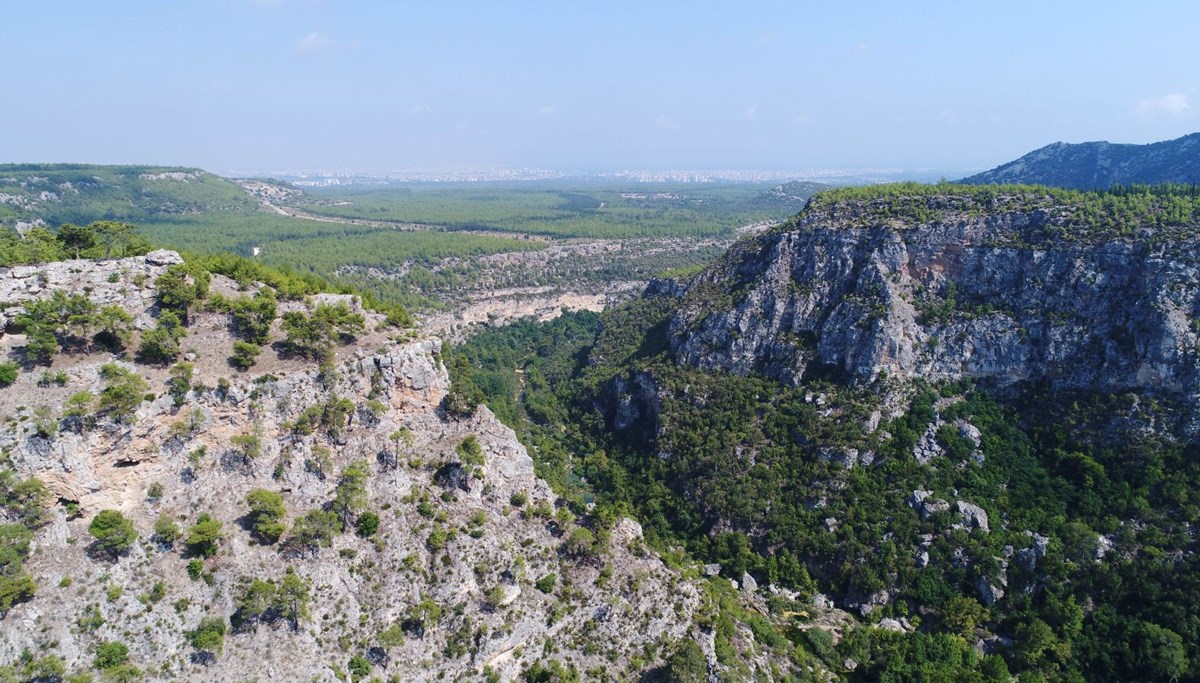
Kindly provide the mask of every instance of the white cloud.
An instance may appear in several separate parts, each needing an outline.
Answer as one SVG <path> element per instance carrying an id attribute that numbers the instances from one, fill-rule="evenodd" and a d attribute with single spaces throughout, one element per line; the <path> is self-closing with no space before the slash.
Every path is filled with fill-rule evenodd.
<path id="1" fill-rule="evenodd" d="M 408 108 L 408 113 L 415 115 L 423 114 L 431 112 L 431 107 L 426 104 L 418 104 Z"/>
<path id="2" fill-rule="evenodd" d="M 1164 112 L 1172 115 L 1179 116 L 1190 110 L 1191 106 L 1187 94 L 1173 93 L 1161 97 L 1142 99 L 1137 106 L 1138 111 L 1143 114 L 1152 114 L 1158 112 Z"/>
<path id="3" fill-rule="evenodd" d="M 744 112 L 744 115 L 746 119 L 752 120 L 756 118 L 758 109 L 758 105 L 754 104 L 746 109 Z"/>
<path id="4" fill-rule="evenodd" d="M 551 105 L 552 106 L 545 106 L 535 112 L 535 116 L 541 118 L 546 118 L 554 116 L 557 112 L 556 107 Z"/>
<path id="5" fill-rule="evenodd" d="M 299 39 L 296 44 L 298 49 L 303 52 L 309 52 L 321 50 L 327 48 L 332 45 L 331 39 L 326 35 L 317 31 L 314 31 Z"/>
<path id="6" fill-rule="evenodd" d="M 805 126 L 812 123 L 812 119 L 807 115 L 802 114 L 794 117 L 792 122 L 798 125 Z"/>
<path id="7" fill-rule="evenodd" d="M 950 124 L 954 124 L 958 122 L 958 116 L 955 111 L 948 109 L 943 109 L 938 111 L 937 116 L 938 120 L 944 123 Z"/>

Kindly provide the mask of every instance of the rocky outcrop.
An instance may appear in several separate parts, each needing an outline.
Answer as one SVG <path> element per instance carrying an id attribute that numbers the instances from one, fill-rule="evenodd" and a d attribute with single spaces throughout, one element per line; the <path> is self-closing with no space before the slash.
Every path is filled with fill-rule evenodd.
<path id="1" fill-rule="evenodd" d="M 35 265 L 23 265 L 0 269 L 0 331 L 8 324 L 5 311 L 28 301 L 47 297 L 57 288 L 69 294 L 86 295 L 92 302 L 101 306 L 116 305 L 135 316 L 135 326 L 142 330 L 154 325 L 150 313 L 156 302 L 152 283 L 172 265 L 184 262 L 177 252 L 157 249 L 143 256 L 115 259 L 91 260 L 84 259 Z"/>
<path id="2" fill-rule="evenodd" d="M 1056 207 L 1044 200 L 999 197 L 986 204 L 951 195 L 894 200 L 892 205 L 821 202 L 781 229 L 737 243 L 724 259 L 692 279 L 670 326 L 671 345 L 681 362 L 739 373 L 763 373 L 793 384 L 813 375 L 869 383 L 882 378 L 940 380 L 982 377 L 999 384 L 1042 381 L 1057 389 L 1146 392 L 1178 397 L 1195 404 L 1200 397 L 1200 241 L 1185 229 L 1166 241 L 1152 227 L 1089 233 L 1088 239 L 1075 239 L 1072 207 Z M 1193 416 L 1187 430 L 1192 438 L 1200 438 L 1200 420 Z M 889 213 L 937 216 L 933 219 L 885 218 Z"/>

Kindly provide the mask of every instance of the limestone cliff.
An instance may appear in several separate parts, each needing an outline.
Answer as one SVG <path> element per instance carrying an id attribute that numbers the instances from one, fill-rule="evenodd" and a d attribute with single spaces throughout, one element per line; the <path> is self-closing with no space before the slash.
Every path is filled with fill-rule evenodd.
<path id="1" fill-rule="evenodd" d="M 532 459 L 511 431 L 482 406 L 470 419 L 450 418 L 438 408 L 449 384 L 436 339 L 402 336 L 392 340 L 372 329 L 322 367 L 270 349 L 252 372 L 239 374 L 223 362 L 232 340 L 224 313 L 197 310 L 182 346 L 196 373 L 180 401 L 168 394 L 166 370 L 104 353 L 59 355 L 42 379 L 33 367 L 0 392 L 7 422 L 0 434 L 6 468 L 45 483 L 52 502 L 24 567 L 37 582 L 37 594 L 0 616 L 0 663 L 17 662 L 22 652 L 59 657 L 69 671 L 88 671 L 100 642 L 127 644 L 130 661 L 154 680 L 335 680 L 355 655 L 383 680 L 464 680 L 489 672 L 508 681 L 539 660 L 555 660 L 622 680 L 655 661 L 646 650 L 660 652 L 688 633 L 702 593 L 645 548 L 637 523 L 621 519 L 590 548 L 589 531 L 568 545 L 573 533 L 587 531 L 534 473 Z M 159 254 L 135 259 L 61 264 L 0 273 L 0 289 L 11 306 L 62 288 L 128 306 L 133 315 L 154 315 L 153 278 L 178 256 Z M 282 493 L 289 528 L 309 511 L 333 508 L 345 470 L 357 461 L 370 471 L 360 508 L 379 514 L 378 530 L 356 535 L 353 525 L 327 542 L 296 547 L 258 542 L 247 527 L 247 493 L 259 488 Z M 308 615 L 292 627 L 284 620 L 233 621 L 222 648 L 206 653 L 190 646 L 186 633 L 206 618 L 236 616 L 251 580 L 280 581 L 290 566 L 310 588 Z M 89 428 L 57 418 L 68 395 L 102 391 L 101 363 L 114 361 L 148 380 L 151 394 L 122 422 L 101 419 Z M 166 517 L 186 529 L 207 514 L 223 525 L 214 557 L 187 556 L 181 539 L 170 543 L 155 535 L 156 520 Z M 131 520 L 139 538 L 125 553 L 111 558 L 93 546 L 87 524 L 102 509 L 118 510 Z M 304 414 L 341 401 L 349 402 L 336 416 L 303 429 Z M 0 338 L 6 350 L 19 349 L 24 336 L 13 330 Z M 438 616 L 413 616 L 423 603 L 437 605 Z M 236 284 L 217 276 L 212 287 L 233 293 Z M 372 328 L 383 318 L 364 312 Z M 281 306 L 302 309 L 310 303 L 292 302 Z M 251 448 L 236 437 L 255 437 Z"/>
<path id="2" fill-rule="evenodd" d="M 791 384 L 813 375 L 835 375 L 865 384 L 883 377 L 910 379 L 986 378 L 1000 384 L 1046 382 L 1053 388 L 1143 392 L 1195 402 L 1200 398 L 1200 246 L 1191 217 L 1169 227 L 1136 223 L 1086 228 L 1075 207 L 1058 204 L 1053 196 L 955 194 L 951 188 L 939 194 L 877 200 L 818 201 L 788 225 L 734 245 L 727 256 L 691 280 L 671 324 L 671 345 L 682 362 L 741 373 L 761 372 Z M 1194 413 L 1186 431 L 1200 439 L 1200 420 Z"/>

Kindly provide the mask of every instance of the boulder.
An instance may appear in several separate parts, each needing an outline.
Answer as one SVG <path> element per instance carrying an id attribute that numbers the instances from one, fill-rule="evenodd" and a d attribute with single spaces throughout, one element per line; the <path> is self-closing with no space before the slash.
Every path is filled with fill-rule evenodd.
<path id="1" fill-rule="evenodd" d="M 988 516 L 985 510 L 978 506 L 969 502 L 959 500 L 956 504 L 958 510 L 962 517 L 962 524 L 968 528 L 977 528 L 985 531 L 990 531 L 988 521 Z"/>

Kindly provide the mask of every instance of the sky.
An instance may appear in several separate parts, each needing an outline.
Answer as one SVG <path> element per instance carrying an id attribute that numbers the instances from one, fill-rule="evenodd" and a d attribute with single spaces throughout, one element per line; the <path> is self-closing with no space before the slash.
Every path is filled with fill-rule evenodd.
<path id="1" fill-rule="evenodd" d="M 1071 1 L 741 2 L 510 1 L 444 0 L 421 2 L 358 0 L 4 0 L 0 6 L 0 59 L 5 66 L 0 111 L 0 162 L 142 163 L 197 166 L 212 170 L 434 170 L 532 167 L 584 171 L 623 170 L 900 168 L 974 171 L 989 168 L 1054 141 L 1152 142 L 1200 131 L 1200 2 Z"/>

